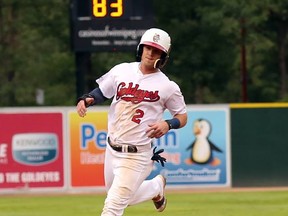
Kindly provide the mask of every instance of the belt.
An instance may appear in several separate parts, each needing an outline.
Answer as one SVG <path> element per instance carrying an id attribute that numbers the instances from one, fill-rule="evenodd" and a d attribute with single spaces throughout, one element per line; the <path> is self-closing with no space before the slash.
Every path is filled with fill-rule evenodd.
<path id="1" fill-rule="evenodd" d="M 114 150 L 118 152 L 135 153 L 138 151 L 137 147 L 132 145 L 124 145 L 126 144 L 122 145 L 112 144 L 109 137 L 108 138 L 108 143 L 111 147 Z"/>

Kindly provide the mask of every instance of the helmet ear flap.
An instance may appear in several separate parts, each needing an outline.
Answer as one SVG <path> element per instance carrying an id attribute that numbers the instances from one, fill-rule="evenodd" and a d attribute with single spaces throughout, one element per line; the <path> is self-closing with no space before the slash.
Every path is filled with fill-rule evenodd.
<path id="1" fill-rule="evenodd" d="M 169 55 L 165 53 L 163 53 L 160 58 L 160 59 L 157 60 L 154 65 L 154 68 L 160 68 L 160 69 L 164 67 L 166 64 L 169 58 Z"/>
<path id="2" fill-rule="evenodd" d="M 136 55 L 136 61 L 139 62 L 141 61 L 141 59 L 143 51 L 143 44 L 139 44 L 137 48 Z"/>

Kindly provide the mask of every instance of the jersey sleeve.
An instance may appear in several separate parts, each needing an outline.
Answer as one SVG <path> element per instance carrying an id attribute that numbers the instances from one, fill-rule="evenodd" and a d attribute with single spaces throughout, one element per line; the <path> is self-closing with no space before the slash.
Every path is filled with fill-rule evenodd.
<path id="1" fill-rule="evenodd" d="M 182 114 L 186 113 L 186 106 L 184 98 L 181 91 L 179 87 L 175 82 L 171 81 L 173 84 L 173 89 L 172 93 L 169 97 L 165 104 L 166 108 L 168 109 L 172 116 L 176 115 L 177 114 Z"/>
<path id="2" fill-rule="evenodd" d="M 96 80 L 103 95 L 107 98 L 112 98 L 115 94 L 116 89 L 115 88 L 115 74 L 114 76 L 115 71 L 115 67 L 113 68 L 105 74 Z"/>

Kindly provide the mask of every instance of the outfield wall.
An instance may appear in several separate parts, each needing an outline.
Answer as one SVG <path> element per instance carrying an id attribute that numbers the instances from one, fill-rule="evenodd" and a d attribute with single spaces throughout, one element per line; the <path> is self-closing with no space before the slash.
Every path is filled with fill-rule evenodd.
<path id="1" fill-rule="evenodd" d="M 187 106 L 188 114 L 188 122 L 186 127 L 178 130 L 172 130 L 163 137 L 154 141 L 154 146 L 165 149 L 163 156 L 168 159 L 164 169 L 157 163 L 148 179 L 160 173 L 167 177 L 167 188 L 219 187 L 260 186 L 287 186 L 287 170 L 285 166 L 287 159 L 288 145 L 286 121 L 288 104 L 267 104 L 249 105 L 234 104 L 230 105 L 191 105 Z M 67 192 L 104 191 L 103 162 L 107 136 L 107 126 L 108 106 L 90 107 L 86 118 L 81 118 L 77 115 L 75 107 L 7 108 L 0 109 L 0 193 L 39 192 Z M 195 131 L 196 124 L 210 126 L 206 136 L 206 144 L 201 141 Z M 171 118 L 170 113 L 164 112 L 164 119 Z M 207 152 L 207 142 L 213 150 Z"/>
<path id="2" fill-rule="evenodd" d="M 273 104 L 269 103 L 264 103 L 262 104 L 231 104 L 231 136 L 232 142 L 231 146 L 232 162 L 232 187 L 274 186 L 288 186 L 288 103 L 277 103 Z"/>

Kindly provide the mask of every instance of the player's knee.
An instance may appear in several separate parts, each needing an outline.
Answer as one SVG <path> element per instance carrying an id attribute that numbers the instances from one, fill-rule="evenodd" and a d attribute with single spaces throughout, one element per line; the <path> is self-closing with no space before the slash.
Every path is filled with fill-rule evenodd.
<path id="1" fill-rule="evenodd" d="M 127 187 L 120 187 L 118 191 L 118 197 L 119 201 L 124 202 L 125 202 L 125 201 L 130 199 L 132 195 L 133 194 L 131 189 Z"/>

